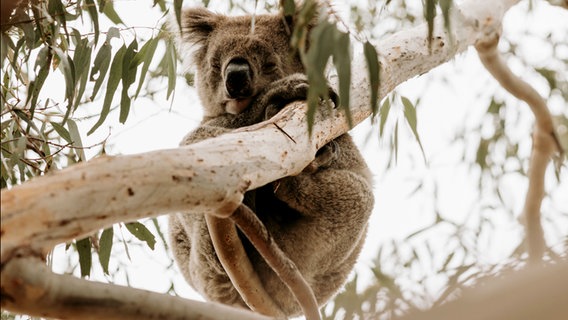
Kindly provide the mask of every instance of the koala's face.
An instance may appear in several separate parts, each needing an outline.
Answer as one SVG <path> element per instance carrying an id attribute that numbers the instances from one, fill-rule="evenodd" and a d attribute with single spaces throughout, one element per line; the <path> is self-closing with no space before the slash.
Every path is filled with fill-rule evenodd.
<path id="1" fill-rule="evenodd" d="M 193 62 L 197 67 L 197 89 L 205 109 L 205 117 L 215 117 L 225 113 L 238 114 L 247 108 L 252 100 L 270 83 L 292 73 L 303 72 L 303 68 L 297 54 L 293 54 L 289 45 L 292 26 L 288 24 L 282 15 L 259 15 L 255 17 L 254 26 L 251 16 L 230 17 L 213 13 L 205 9 L 189 9 L 183 12 L 182 25 L 182 36 L 184 42 L 194 46 Z"/>

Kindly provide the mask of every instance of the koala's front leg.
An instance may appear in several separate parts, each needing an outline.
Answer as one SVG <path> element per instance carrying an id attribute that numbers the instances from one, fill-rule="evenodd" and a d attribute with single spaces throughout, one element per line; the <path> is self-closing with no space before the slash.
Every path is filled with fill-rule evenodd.
<path id="1" fill-rule="evenodd" d="M 265 115 L 264 119 L 268 119 L 272 117 L 288 104 L 294 101 L 298 101 L 307 100 L 309 87 L 306 75 L 300 73 L 296 73 L 278 80 L 270 84 L 259 96 L 256 103 L 260 109 L 265 109 Z M 336 106 L 339 98 L 338 97 L 334 90 L 329 86 L 328 96 Z"/>

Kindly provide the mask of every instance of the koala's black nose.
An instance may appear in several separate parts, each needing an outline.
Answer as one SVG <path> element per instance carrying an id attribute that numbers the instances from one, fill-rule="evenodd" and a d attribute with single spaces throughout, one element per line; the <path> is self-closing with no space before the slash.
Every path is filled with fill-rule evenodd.
<path id="1" fill-rule="evenodd" d="M 252 72 L 250 67 L 246 60 L 242 59 L 232 59 L 229 63 L 225 69 L 224 73 L 225 83 L 226 90 L 230 97 L 235 99 L 240 98 L 244 98 L 252 96 L 253 92 L 252 83 Z"/>

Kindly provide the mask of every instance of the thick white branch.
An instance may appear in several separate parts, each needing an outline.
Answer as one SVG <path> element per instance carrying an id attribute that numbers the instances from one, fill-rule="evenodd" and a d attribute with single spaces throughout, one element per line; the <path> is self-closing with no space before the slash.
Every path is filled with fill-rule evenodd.
<path id="1" fill-rule="evenodd" d="M 41 252 L 49 250 L 56 244 L 84 236 L 115 223 L 190 209 L 194 212 L 228 214 L 234 211 L 242 199 L 244 192 L 285 176 L 300 172 L 313 158 L 317 149 L 332 139 L 349 130 L 343 115 L 334 111 L 322 111 L 316 120 L 312 137 L 308 137 L 304 103 L 295 103 L 274 118 L 266 122 L 192 145 L 173 149 L 126 156 L 103 157 L 36 179 L 2 192 L 1 262 L 6 262 L 17 247 L 30 247 Z M 427 29 L 425 25 L 402 31 L 383 40 L 377 45 L 381 63 L 381 81 L 379 98 L 383 97 L 403 81 L 424 73 L 449 60 L 472 44 L 490 28 L 499 23 L 507 9 L 517 1 L 504 0 L 499 3 L 492 1 L 468 1 L 454 13 L 452 23 L 454 44 L 450 44 L 450 39 L 440 19 L 436 20 L 436 29 L 431 49 L 426 38 Z M 351 109 L 355 124 L 370 116 L 368 74 L 363 55 L 359 53 L 354 56 Z M 481 7 L 487 10 L 471 10 Z"/>

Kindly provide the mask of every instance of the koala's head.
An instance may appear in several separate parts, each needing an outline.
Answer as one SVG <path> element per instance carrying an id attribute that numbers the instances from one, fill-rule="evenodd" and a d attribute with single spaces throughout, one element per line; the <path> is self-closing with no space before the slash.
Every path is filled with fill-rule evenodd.
<path id="1" fill-rule="evenodd" d="M 202 8 L 194 8 L 184 10 L 182 17 L 182 37 L 183 45 L 192 45 L 193 57 L 192 63 L 197 66 L 197 89 L 203 104 L 206 118 L 215 117 L 225 113 L 238 114 L 247 108 L 256 95 L 270 83 L 292 73 L 303 72 L 303 68 L 298 55 L 291 52 L 290 44 L 291 22 L 281 14 L 273 15 L 242 16 L 233 17 L 217 14 Z"/>

